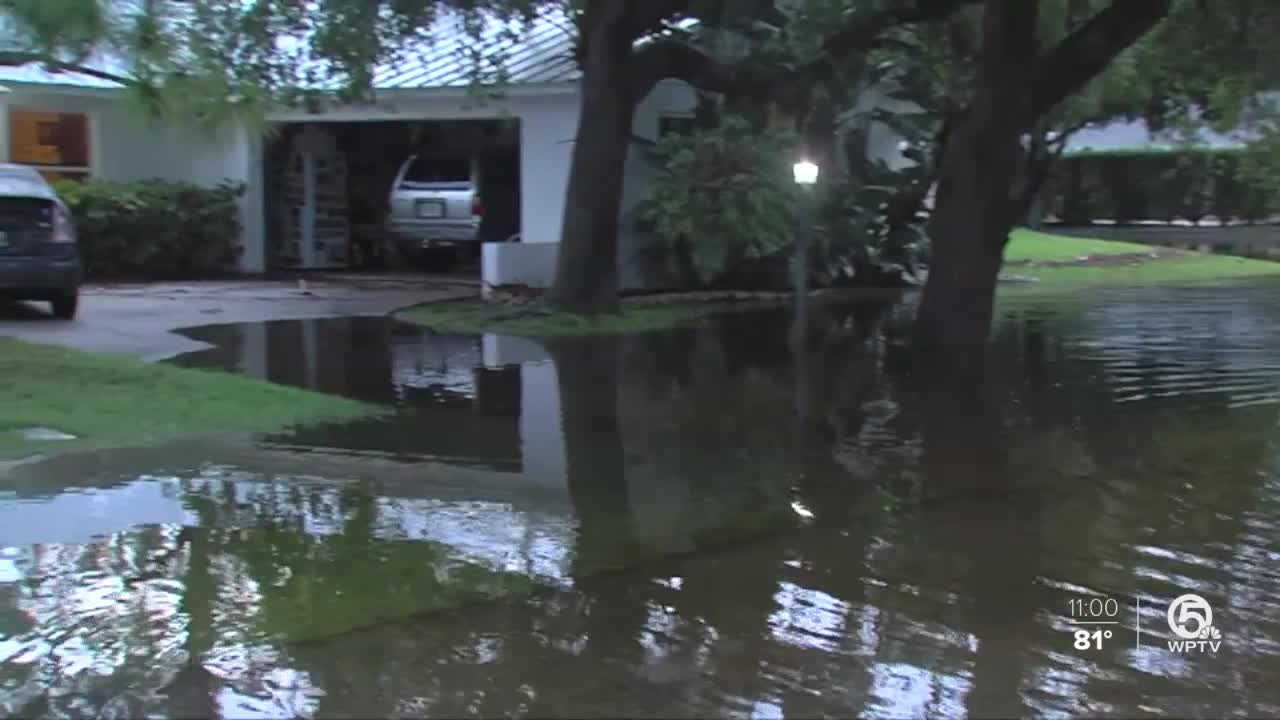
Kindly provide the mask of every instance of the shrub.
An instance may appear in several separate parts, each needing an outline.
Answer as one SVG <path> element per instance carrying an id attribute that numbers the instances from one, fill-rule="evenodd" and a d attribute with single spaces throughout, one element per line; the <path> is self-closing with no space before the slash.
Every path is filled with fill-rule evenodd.
<path id="1" fill-rule="evenodd" d="M 675 135 L 662 139 L 656 150 L 661 167 L 654 183 L 645 213 L 658 235 L 665 239 L 677 260 L 687 266 L 702 285 L 709 285 L 747 262 L 775 255 L 792 243 L 795 192 L 789 161 L 791 144 L 785 135 L 758 132 L 743 118 L 728 116 L 718 127 L 689 135 Z"/>
<path id="2" fill-rule="evenodd" d="M 1248 149 L 1208 149 L 1154 150 L 1084 153 L 1064 158 L 1059 162 L 1054 182 L 1049 189 L 1051 205 L 1062 220 L 1069 224 L 1086 224 L 1094 220 L 1107 219 L 1122 223 L 1146 220 L 1172 221 L 1182 219 L 1198 222 L 1209 214 L 1223 221 L 1242 220 L 1253 222 L 1267 218 L 1280 207 L 1277 203 L 1277 155 L 1259 144 Z"/>
<path id="3" fill-rule="evenodd" d="M 925 228 L 930 214 L 925 201 L 932 178 L 929 166 L 922 163 L 895 169 L 880 161 L 866 163 L 860 170 L 860 180 L 834 179 L 825 184 L 818 206 L 816 274 L 820 283 L 834 285 L 891 285 L 900 283 L 905 275 L 913 275 L 918 266 L 928 263 L 929 243 Z"/>
<path id="4" fill-rule="evenodd" d="M 134 182 L 100 181 L 81 183 L 63 181 L 55 184 L 55 188 L 74 216 L 87 275 L 92 277 L 161 279 L 202 277 L 225 273 L 238 254 L 241 228 L 238 215 L 238 200 L 244 191 L 243 185 L 226 182 L 210 189 L 189 183 L 154 179 Z"/>

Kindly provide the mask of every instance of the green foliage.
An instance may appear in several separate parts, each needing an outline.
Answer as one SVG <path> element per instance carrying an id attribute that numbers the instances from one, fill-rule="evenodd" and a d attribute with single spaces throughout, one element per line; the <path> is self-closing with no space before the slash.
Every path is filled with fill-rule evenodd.
<path id="1" fill-rule="evenodd" d="M 855 156 L 847 158 L 852 170 L 851 177 L 836 179 L 828 183 L 819 205 L 818 232 L 820 249 L 815 270 L 819 283 L 873 285 L 898 282 L 904 274 L 911 275 L 919 264 L 928 261 L 928 239 L 925 228 L 929 215 L 924 201 L 933 180 L 933 168 L 926 151 L 936 130 L 936 117 L 927 113 L 897 112 L 881 109 L 872 114 L 873 119 L 891 129 L 908 144 L 903 156 L 911 162 L 893 168 L 881 160 L 866 157 L 864 148 L 857 148 Z"/>
<path id="2" fill-rule="evenodd" d="M 187 0 L 0 0 L 0 28 L 6 36 L 3 50 L 21 54 L 24 60 L 81 65 L 95 52 L 124 61 L 117 71 L 132 100 L 146 112 L 211 130 L 233 122 L 266 130 L 268 113 L 281 106 L 313 108 L 326 101 L 359 101 L 371 98 L 374 67 L 411 55 L 441 32 L 443 15 L 450 14 L 449 24 L 473 39 L 459 48 L 476 85 L 492 85 L 505 79 L 505 46 L 515 39 L 514 27 L 540 13 L 561 13 L 564 0 L 432 0 L 424 3 L 395 0 L 326 0 L 319 2 L 264 0 L 253 2 L 191 2 Z"/>
<path id="3" fill-rule="evenodd" d="M 3 0 L 0 4 L 0 15 L 4 20 L 3 50 L 27 51 L 66 61 L 77 61 L 89 55 L 95 47 L 109 32 L 109 17 L 101 0 Z"/>
<path id="4" fill-rule="evenodd" d="M 1141 70 L 1135 93 L 1144 104 L 1142 115 L 1158 126 L 1169 125 L 1175 127 L 1208 123 L 1220 130 L 1233 129 L 1249 114 L 1266 102 L 1260 93 L 1274 89 L 1280 78 L 1273 63 L 1274 39 L 1280 30 L 1280 4 L 1266 0 L 1242 0 L 1228 4 L 1207 3 L 1200 0 L 1175 0 L 1172 12 L 1134 51 L 1133 55 Z"/>
<path id="5" fill-rule="evenodd" d="M 795 191 L 789 160 L 794 157 L 792 138 L 782 134 L 757 131 L 741 117 L 727 116 L 716 128 L 687 135 L 664 138 L 655 149 L 662 168 L 652 184 L 646 216 L 655 223 L 657 233 L 668 242 L 674 257 L 691 269 L 701 284 L 709 285 L 745 261 L 770 256 L 792 244 Z"/>
<path id="6" fill-rule="evenodd" d="M 213 188 L 205 188 L 190 183 L 159 180 L 134 182 L 92 181 L 86 183 L 58 182 L 55 188 L 74 215 L 87 275 L 100 278 L 138 277 L 147 279 L 200 277 L 224 273 L 236 258 L 240 233 L 238 199 L 244 190 L 243 186 L 227 182 Z"/>
<path id="7" fill-rule="evenodd" d="M 1060 161 L 1056 180 L 1048 190 L 1053 212 L 1067 224 L 1086 224 L 1094 220 L 1108 219 L 1123 223 L 1148 220 L 1164 221 L 1187 220 L 1195 222 L 1211 215 L 1223 221 L 1260 221 L 1279 210 L 1277 190 L 1280 186 L 1275 157 L 1269 147 L 1252 147 L 1248 149 L 1211 150 L 1195 148 L 1180 151 L 1158 150 L 1073 155 Z"/>
<path id="8" fill-rule="evenodd" d="M 893 68 L 889 76 L 899 85 L 898 95 L 919 105 L 929 113 L 947 116 L 968 105 L 973 89 L 974 73 L 981 44 L 983 6 L 975 3 L 941 21 L 910 26 L 896 31 L 893 36 L 898 41 L 873 52 L 876 63 Z M 1085 124 L 1123 116 L 1137 116 L 1147 105 L 1142 91 L 1151 89 L 1135 52 L 1125 52 L 1090 83 L 1069 97 L 1038 122 L 1034 130 L 1048 145 L 1057 146 Z M 1090 17 L 1110 4 L 1111 0 L 1039 0 L 1040 26 L 1039 43 L 1048 49 L 1077 29 Z"/>

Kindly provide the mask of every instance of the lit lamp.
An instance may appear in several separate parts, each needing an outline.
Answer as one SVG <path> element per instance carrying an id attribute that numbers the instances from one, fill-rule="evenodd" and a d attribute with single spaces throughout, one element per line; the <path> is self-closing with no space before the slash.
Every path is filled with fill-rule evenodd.
<path id="1" fill-rule="evenodd" d="M 820 170 L 818 165 L 807 160 L 803 160 L 794 164 L 793 169 L 793 175 L 795 183 L 804 187 L 812 186 L 817 182 Z"/>

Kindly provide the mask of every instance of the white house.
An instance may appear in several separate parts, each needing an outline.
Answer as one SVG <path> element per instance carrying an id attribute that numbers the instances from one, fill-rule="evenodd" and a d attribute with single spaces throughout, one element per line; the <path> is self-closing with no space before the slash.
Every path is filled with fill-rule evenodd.
<path id="1" fill-rule="evenodd" d="M 487 42 L 504 56 L 503 65 L 508 75 L 500 98 L 480 98 L 471 89 L 470 65 L 463 52 L 474 42 L 459 26 L 441 25 L 429 47 L 375 73 L 376 100 L 372 104 L 329 109 L 319 113 L 283 109 L 270 119 L 277 123 L 307 123 L 316 126 L 367 121 L 518 119 L 521 243 L 485 243 L 482 259 L 482 277 L 488 284 L 521 283 L 547 286 L 552 280 L 579 106 L 578 77 L 571 32 L 561 24 L 543 20 L 522 29 L 519 42 L 513 42 L 493 29 Z M 78 72 L 51 72 L 33 65 L 0 67 L 0 139 L 0 159 L 39 166 L 45 175 L 130 180 L 149 178 L 181 179 L 209 185 L 228 180 L 245 183 L 247 191 L 242 201 L 242 272 L 255 273 L 268 270 L 268 180 L 264 176 L 264 139 L 259 133 L 231 126 L 214 136 L 188 129 L 163 126 L 134 112 L 119 84 Z M 641 284 L 634 261 L 643 239 L 635 226 L 635 211 L 654 169 L 646 157 L 645 144 L 637 141 L 629 158 L 623 210 L 622 281 L 629 286 Z M 695 102 L 694 90 L 681 82 L 661 82 L 637 109 L 633 134 L 643 140 L 657 140 L 664 116 L 689 117 Z"/>

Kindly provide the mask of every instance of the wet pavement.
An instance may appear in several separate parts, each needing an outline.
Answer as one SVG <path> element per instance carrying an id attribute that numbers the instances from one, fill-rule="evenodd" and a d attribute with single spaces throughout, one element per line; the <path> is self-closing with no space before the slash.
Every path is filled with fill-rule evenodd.
<path id="1" fill-rule="evenodd" d="M 173 331 L 195 325 L 351 316 L 378 316 L 421 303 L 478 296 L 479 282 L 461 277 L 406 274 L 317 273 L 283 280 L 246 279 L 136 284 L 86 285 L 82 290 L 79 316 L 71 322 L 52 319 L 45 303 L 0 303 L 0 335 L 34 342 L 61 345 L 79 350 L 128 354 L 153 362 L 207 347 Z"/>
<path id="2" fill-rule="evenodd" d="M 1078 303 L 1005 305 L 983 369 L 924 362 L 904 348 L 911 304 L 822 308 L 803 347 L 790 347 L 786 310 L 718 317 L 673 332 L 549 341 L 443 335 L 370 317 L 202 327 L 183 332 L 213 348 L 174 359 L 398 407 L 394 417 L 252 437 L 232 436 L 70 456 L 8 470 L 0 489 L 0 715 L 225 717 L 586 716 L 1272 716 L 1280 714 L 1280 605 L 1280 316 L 1274 283 L 1212 289 L 1101 291 Z M 1168 607 L 1183 593 L 1197 593 L 1211 606 L 1217 649 L 1178 649 Z"/>

